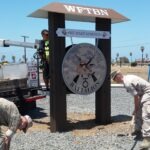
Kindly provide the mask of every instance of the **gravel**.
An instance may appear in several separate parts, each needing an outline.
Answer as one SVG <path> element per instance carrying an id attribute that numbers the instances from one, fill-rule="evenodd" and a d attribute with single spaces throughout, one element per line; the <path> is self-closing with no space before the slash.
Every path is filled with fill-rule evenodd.
<path id="1" fill-rule="evenodd" d="M 116 121 L 116 124 L 109 125 L 103 126 L 103 125 L 96 127 L 95 126 L 91 129 L 84 131 L 85 130 L 72 130 L 64 132 L 58 133 L 60 132 L 52 133 L 51 134 L 50 130 L 37 130 L 29 132 L 25 134 L 21 132 L 17 132 L 14 136 L 11 143 L 10 150 L 134 150 L 139 150 L 140 141 L 136 141 L 133 137 L 128 135 L 128 132 L 126 132 L 126 128 L 119 129 L 120 125 L 129 127 L 128 122 L 122 121 L 125 118 L 131 118 L 133 107 L 133 98 L 126 92 L 124 88 L 112 88 L 111 95 L 111 114 L 112 118 Z M 83 96 L 71 94 L 67 96 L 67 114 L 71 113 L 72 114 L 95 114 L 95 95 L 93 94 L 87 96 Z M 47 98 L 39 101 L 37 101 L 37 108 L 40 108 L 42 112 L 49 116 L 49 95 Z M 35 112 L 31 112 L 35 115 L 36 113 L 36 109 Z M 85 132 L 88 133 L 87 136 L 85 136 Z M 81 134 L 74 134 L 79 132 Z M 90 133 L 90 130 L 94 131 Z"/>

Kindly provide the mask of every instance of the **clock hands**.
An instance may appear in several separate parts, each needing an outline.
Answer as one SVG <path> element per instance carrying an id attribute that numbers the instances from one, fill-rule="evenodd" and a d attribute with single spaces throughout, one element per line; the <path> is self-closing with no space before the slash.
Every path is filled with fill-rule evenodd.
<path id="1" fill-rule="evenodd" d="M 80 57 L 77 55 L 75 55 L 78 59 L 80 61 L 80 65 L 81 67 L 86 66 L 91 62 L 94 57 L 94 55 L 89 59 L 87 63 L 83 63 L 81 57 Z"/>
<path id="2" fill-rule="evenodd" d="M 79 65 L 77 67 L 77 73 L 78 73 L 74 78 L 73 80 L 76 84 L 78 82 L 80 75 L 84 80 L 83 86 L 84 85 L 83 87 L 86 88 L 88 84 L 87 79 L 86 77 L 86 81 L 83 77 L 83 75 L 86 74 L 89 76 L 91 76 L 94 82 L 98 80 L 97 79 L 95 75 L 95 72 L 91 72 L 93 71 L 88 67 L 95 65 L 94 64 L 90 64 L 93 59 L 95 56 L 94 54 L 89 60 L 87 60 L 89 61 L 85 63 L 81 60 L 83 59 L 77 55 L 75 55 L 79 61 Z"/>
<path id="3" fill-rule="evenodd" d="M 78 59 L 80 62 L 78 66 L 77 65 L 77 70 L 76 70 L 78 74 L 74 77 L 73 81 L 74 81 L 76 84 L 78 80 L 81 75 L 82 75 L 82 78 L 84 74 L 88 74 L 87 75 L 92 77 L 93 81 L 95 82 L 97 79 L 94 74 L 95 74 L 95 72 L 91 73 L 92 71 L 89 67 L 88 65 L 93 66 L 94 64 L 90 64 L 91 62 L 93 60 L 94 56 L 94 55 L 89 59 L 87 63 L 83 63 L 82 59 L 80 59 L 82 58 L 77 55 L 75 55 Z"/>
<path id="4" fill-rule="evenodd" d="M 75 55 L 78 59 L 81 63 L 81 58 L 77 55 Z"/>
<path id="5" fill-rule="evenodd" d="M 94 57 L 95 56 L 91 57 L 87 63 L 84 65 L 86 66 L 91 62 Z"/>
<path id="6" fill-rule="evenodd" d="M 73 80 L 76 84 L 79 78 L 79 75 L 76 75 L 74 79 Z"/>
<path id="7" fill-rule="evenodd" d="M 91 73 L 93 74 L 90 74 L 94 82 L 98 80 L 97 79 L 95 75 L 95 72 Z"/>

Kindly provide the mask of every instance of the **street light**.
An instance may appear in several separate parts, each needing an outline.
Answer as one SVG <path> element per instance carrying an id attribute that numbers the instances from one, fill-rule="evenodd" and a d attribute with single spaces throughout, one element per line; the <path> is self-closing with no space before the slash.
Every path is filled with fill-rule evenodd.
<path id="1" fill-rule="evenodd" d="M 26 55 L 26 47 L 24 47 L 24 56 L 25 64 L 27 60 Z M 24 42 L 26 42 L 26 38 L 29 38 L 29 36 L 23 35 L 24 36 L 20 36 L 24 38 Z"/>
<path id="2" fill-rule="evenodd" d="M 148 62 L 148 56 L 147 52 L 145 56 L 146 58 L 146 62 Z"/>
<path id="3" fill-rule="evenodd" d="M 132 64 L 132 52 L 130 52 L 131 62 Z"/>
<path id="4" fill-rule="evenodd" d="M 142 61 L 141 66 L 143 63 L 143 58 L 144 46 L 141 46 L 142 57 Z"/>
<path id="5" fill-rule="evenodd" d="M 131 56 L 130 64 L 132 67 L 132 52 L 130 52 L 130 58 Z"/>
<path id="6" fill-rule="evenodd" d="M 117 53 L 116 56 L 116 63 L 118 63 L 119 53 Z"/>

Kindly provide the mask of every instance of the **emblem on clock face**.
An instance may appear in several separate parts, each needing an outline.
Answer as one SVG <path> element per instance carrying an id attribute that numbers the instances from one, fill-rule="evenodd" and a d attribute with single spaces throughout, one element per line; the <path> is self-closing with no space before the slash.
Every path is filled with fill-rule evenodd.
<path id="1" fill-rule="evenodd" d="M 84 95 L 92 93 L 97 91 L 102 85 L 104 81 L 106 74 L 106 62 L 104 57 L 102 53 L 98 48 L 91 44 L 87 43 L 80 43 L 82 44 L 77 44 L 72 46 L 68 51 L 65 56 L 63 60 L 62 67 L 62 75 L 65 83 L 68 88 L 74 93 Z"/>

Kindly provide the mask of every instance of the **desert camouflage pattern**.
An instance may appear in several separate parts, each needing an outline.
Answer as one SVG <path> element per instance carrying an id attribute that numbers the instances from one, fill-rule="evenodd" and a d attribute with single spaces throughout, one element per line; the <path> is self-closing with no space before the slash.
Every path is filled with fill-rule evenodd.
<path id="1" fill-rule="evenodd" d="M 0 98 L 0 150 L 3 150 L 4 143 L 3 142 L 3 137 L 5 133 L 4 134 L 1 128 L 2 124 L 3 126 L 7 126 L 8 128 L 14 132 L 16 132 L 17 129 L 20 121 L 20 117 L 21 117 L 19 112 L 18 109 L 14 103 L 7 100 L 3 98 Z"/>
<path id="2" fill-rule="evenodd" d="M 138 95 L 140 98 L 140 105 L 138 111 L 135 115 L 135 130 L 141 130 L 142 132 L 143 137 L 150 137 L 150 83 L 143 79 L 137 76 L 133 75 L 127 75 L 123 77 L 124 83 L 124 85 L 127 91 L 128 92 L 132 94 L 133 96 Z"/>

